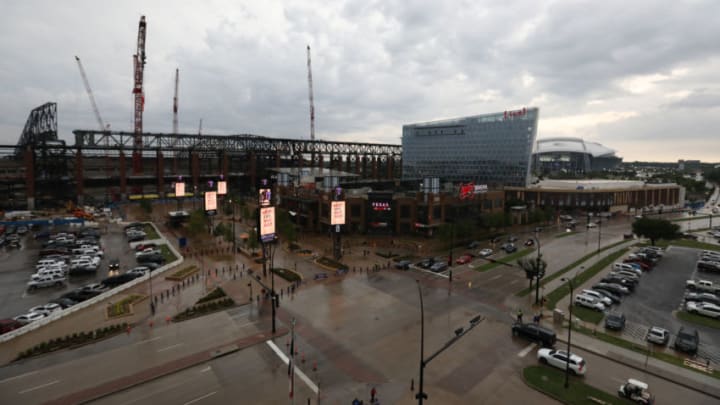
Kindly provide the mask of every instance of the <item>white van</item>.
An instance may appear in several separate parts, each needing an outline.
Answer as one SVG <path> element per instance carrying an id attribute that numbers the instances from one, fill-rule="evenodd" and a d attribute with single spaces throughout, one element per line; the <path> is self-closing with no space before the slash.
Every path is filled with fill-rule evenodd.
<path id="1" fill-rule="evenodd" d="M 599 311 L 605 311 L 605 305 L 597 300 L 597 299 L 591 296 L 583 294 L 578 294 L 580 295 L 575 296 L 574 303 L 576 305 L 584 306 L 585 307 Z"/>

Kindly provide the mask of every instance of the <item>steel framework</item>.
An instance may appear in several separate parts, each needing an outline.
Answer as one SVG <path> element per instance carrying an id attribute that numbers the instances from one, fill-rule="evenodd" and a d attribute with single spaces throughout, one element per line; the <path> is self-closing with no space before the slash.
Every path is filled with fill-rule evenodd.
<path id="1" fill-rule="evenodd" d="M 22 133 L 17 144 L 16 155 L 20 155 L 28 145 L 38 145 L 49 141 L 53 142 L 58 141 L 57 132 L 57 103 L 48 102 L 32 110 L 29 115 Z"/>

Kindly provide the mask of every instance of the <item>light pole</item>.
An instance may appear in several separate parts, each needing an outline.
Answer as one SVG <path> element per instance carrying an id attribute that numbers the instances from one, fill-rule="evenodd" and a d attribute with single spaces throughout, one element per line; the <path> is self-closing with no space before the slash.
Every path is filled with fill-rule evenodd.
<path id="1" fill-rule="evenodd" d="M 570 290 L 569 320 L 568 327 L 568 337 L 567 346 L 565 374 L 565 378 L 564 387 L 567 389 L 569 386 L 569 373 L 570 355 L 571 339 L 572 319 L 573 297 L 573 289 L 574 291 L 573 279 L 567 278 L 562 278 L 560 281 L 567 282 Z"/>
<path id="2" fill-rule="evenodd" d="M 155 316 L 155 306 L 153 298 L 152 287 L 152 269 L 148 268 L 149 289 L 150 303 L 151 315 Z"/>
<path id="3" fill-rule="evenodd" d="M 540 281 L 544 274 L 544 268 L 541 269 L 541 246 L 540 241 L 538 236 L 539 228 L 536 228 L 534 233 L 536 234 L 534 238 L 537 245 L 536 268 L 536 298 L 535 305 L 539 305 L 539 295 Z"/>
<path id="4" fill-rule="evenodd" d="M 598 245 L 597 250 L 598 254 L 600 252 L 601 244 L 601 231 L 602 217 L 601 217 L 598 212 L 598 218 L 597 222 L 598 226 Z"/>
<path id="5" fill-rule="evenodd" d="M 424 310 L 420 280 L 416 280 L 420 299 L 421 320 L 420 359 L 419 384 L 416 399 L 418 399 L 418 404 L 422 405 L 424 399 L 428 398 L 427 394 L 423 392 L 424 374 L 424 368 L 436 357 L 445 350 L 455 343 L 476 326 L 485 318 L 480 315 L 476 316 L 469 320 L 470 325 L 467 329 L 460 327 L 454 331 L 455 336 L 448 341 L 438 350 L 432 354 L 426 359 L 424 359 Z"/>

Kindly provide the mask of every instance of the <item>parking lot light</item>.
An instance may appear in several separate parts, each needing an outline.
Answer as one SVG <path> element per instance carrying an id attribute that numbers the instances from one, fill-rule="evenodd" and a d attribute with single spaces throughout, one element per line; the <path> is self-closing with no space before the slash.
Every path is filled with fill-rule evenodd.
<path id="1" fill-rule="evenodd" d="M 570 290 L 570 303 L 569 307 L 568 330 L 567 349 L 564 387 L 569 389 L 569 373 L 570 355 L 571 339 L 572 319 L 573 297 L 573 289 L 574 291 L 573 279 L 564 277 L 560 279 L 563 282 L 567 282 Z"/>

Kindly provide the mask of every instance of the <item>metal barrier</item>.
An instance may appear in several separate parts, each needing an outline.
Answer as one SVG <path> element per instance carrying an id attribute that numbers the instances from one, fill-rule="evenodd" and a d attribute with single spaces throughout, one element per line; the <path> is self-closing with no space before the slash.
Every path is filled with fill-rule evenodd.
<path id="1" fill-rule="evenodd" d="M 90 299 L 54 313 L 48 316 L 7 333 L 0 335 L 0 344 L 11 340 L 17 337 L 46 325 L 55 320 L 89 307 L 106 299 L 111 297 L 116 294 L 129 289 L 147 280 L 145 277 L 140 277 L 118 286 Z M 142 241 L 134 244 L 147 243 L 166 244 L 170 250 L 178 259 L 161 267 L 150 273 L 154 277 L 184 262 L 184 258 L 165 237 L 162 237 L 151 241 Z M 153 223 L 148 223 L 154 227 L 158 235 L 163 235 Z"/>

